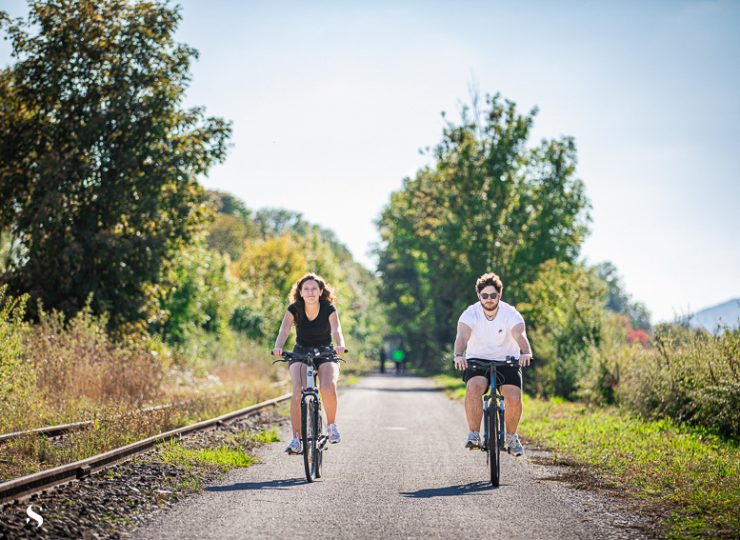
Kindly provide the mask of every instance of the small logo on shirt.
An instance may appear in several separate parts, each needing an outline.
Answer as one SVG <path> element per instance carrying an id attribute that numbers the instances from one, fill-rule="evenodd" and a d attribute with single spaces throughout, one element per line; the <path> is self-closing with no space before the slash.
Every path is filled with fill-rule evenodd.
<path id="1" fill-rule="evenodd" d="M 500 335 L 503 331 L 504 330 L 500 328 L 498 331 L 498 332 Z"/>

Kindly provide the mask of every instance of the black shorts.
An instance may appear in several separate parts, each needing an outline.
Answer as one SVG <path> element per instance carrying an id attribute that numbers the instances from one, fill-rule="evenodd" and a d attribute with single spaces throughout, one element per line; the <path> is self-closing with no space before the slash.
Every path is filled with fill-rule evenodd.
<path id="1" fill-rule="evenodd" d="M 330 348 L 330 346 L 306 347 L 296 344 L 292 352 L 294 353 L 303 355 L 315 348 L 319 348 L 321 350 Z M 334 363 L 339 364 L 339 360 L 336 358 L 332 359 L 324 358 L 314 359 L 314 366 L 317 368 L 322 365 L 326 363 Z M 296 363 L 303 363 L 298 360 L 289 360 L 289 367 Z"/>
<path id="2" fill-rule="evenodd" d="M 502 385 L 513 385 L 522 388 L 522 372 L 520 367 L 506 366 L 496 366 L 496 386 L 498 389 Z M 490 369 L 477 366 L 473 368 L 469 367 L 464 370 L 462 376 L 462 380 L 467 384 L 468 380 L 476 376 L 481 376 L 486 377 L 487 381 L 486 391 L 490 385 L 490 379 L 487 377 Z"/>

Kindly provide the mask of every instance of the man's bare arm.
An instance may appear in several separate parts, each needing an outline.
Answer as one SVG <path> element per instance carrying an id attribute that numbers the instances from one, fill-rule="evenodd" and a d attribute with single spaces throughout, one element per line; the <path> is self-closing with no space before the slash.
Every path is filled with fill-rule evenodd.
<path id="1" fill-rule="evenodd" d="M 456 337 L 453 350 L 454 350 L 454 365 L 459 370 L 463 370 L 467 368 L 467 362 L 465 358 L 465 352 L 467 344 L 471 336 L 472 329 L 464 323 L 458 323 Z"/>
<path id="2" fill-rule="evenodd" d="M 531 346 L 526 336 L 524 323 L 518 323 L 512 329 L 512 336 L 519 346 L 521 352 L 520 359 L 520 366 L 525 367 L 529 365 L 532 359 L 532 351 Z"/>

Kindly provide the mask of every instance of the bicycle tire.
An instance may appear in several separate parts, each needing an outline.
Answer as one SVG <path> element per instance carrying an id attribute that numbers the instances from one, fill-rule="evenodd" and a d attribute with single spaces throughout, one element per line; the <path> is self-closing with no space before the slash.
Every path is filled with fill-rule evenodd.
<path id="1" fill-rule="evenodd" d="M 320 440 L 324 437 L 323 428 L 323 423 L 321 411 L 320 402 L 319 403 L 315 410 L 316 414 L 315 413 L 317 439 Z M 316 479 L 321 478 L 322 473 L 323 455 L 324 451 L 321 446 L 322 445 L 317 445 L 316 465 L 315 470 L 315 475 Z"/>
<path id="2" fill-rule="evenodd" d="M 308 395 L 302 399 L 301 408 L 301 423 L 303 443 L 303 458 L 306 477 L 308 482 L 313 482 L 316 477 L 317 438 L 315 417 L 316 405 L 316 397 Z"/>
<path id="3" fill-rule="evenodd" d="M 490 477 L 492 485 L 499 488 L 500 476 L 500 453 L 499 416 L 496 404 L 496 400 L 492 398 L 489 407 L 488 422 L 489 420 L 488 433 L 488 441 L 487 441 L 489 456 Z"/>

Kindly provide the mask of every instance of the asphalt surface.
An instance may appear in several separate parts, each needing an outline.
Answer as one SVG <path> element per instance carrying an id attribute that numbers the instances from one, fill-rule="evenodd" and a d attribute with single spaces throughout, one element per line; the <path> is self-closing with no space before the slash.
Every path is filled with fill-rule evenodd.
<path id="1" fill-rule="evenodd" d="M 319 538 L 474 538 L 492 537 L 539 539 L 570 538 L 635 538 L 643 535 L 617 503 L 588 492 L 573 490 L 553 479 L 552 468 L 534 464 L 532 450 L 522 459 L 503 454 L 501 486 L 493 489 L 487 481 L 485 453 L 463 449 L 467 431 L 462 404 L 450 400 L 427 379 L 378 375 L 366 378 L 356 385 L 341 392 L 338 423 L 343 439 L 339 445 L 331 445 L 325 455 L 322 480 L 306 483 L 301 456 L 288 456 L 283 452 L 290 429 L 284 427 L 283 441 L 264 448 L 261 454 L 263 463 L 231 472 L 224 480 L 155 517 L 149 525 L 134 532 L 132 537 L 144 539 Z"/>

